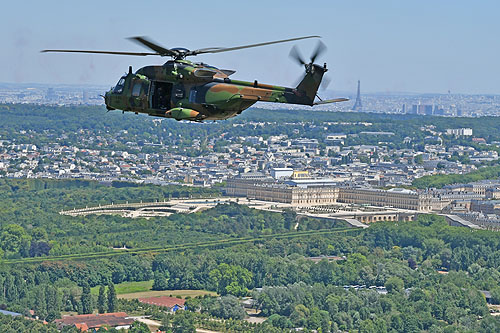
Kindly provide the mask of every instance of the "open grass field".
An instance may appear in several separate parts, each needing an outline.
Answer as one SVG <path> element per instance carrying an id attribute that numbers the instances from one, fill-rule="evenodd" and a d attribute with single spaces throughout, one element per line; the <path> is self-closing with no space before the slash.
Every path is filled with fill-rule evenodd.
<path id="1" fill-rule="evenodd" d="M 115 288 L 118 298 L 131 299 L 146 297 L 169 296 L 175 296 L 183 298 L 190 297 L 194 297 L 202 295 L 216 295 L 216 293 L 208 291 L 200 290 L 175 290 L 155 291 L 151 290 L 153 283 L 153 279 L 148 281 L 132 282 L 125 282 L 115 285 Z M 92 295 L 98 295 L 99 291 L 99 287 L 94 287 L 90 289 Z"/>
<path id="2" fill-rule="evenodd" d="M 214 292 L 202 290 L 166 290 L 164 291 L 150 291 L 138 292 L 126 294 L 119 294 L 117 298 L 130 299 L 141 298 L 146 297 L 150 297 L 169 296 L 182 298 L 191 297 L 201 296 L 206 295 L 211 295 L 213 296 L 218 295 Z"/>
<path id="3" fill-rule="evenodd" d="M 153 285 L 153 280 L 148 280 L 150 281 L 130 282 L 126 282 L 115 285 L 117 295 L 133 293 L 142 292 L 151 290 L 151 289 Z"/>
<path id="4" fill-rule="evenodd" d="M 133 293 L 149 291 L 151 290 L 153 284 L 153 280 L 148 280 L 150 281 L 130 282 L 124 282 L 119 284 L 115 284 L 115 288 L 117 295 Z M 94 295 L 98 295 L 99 290 L 98 286 L 91 288 L 91 294 Z"/>

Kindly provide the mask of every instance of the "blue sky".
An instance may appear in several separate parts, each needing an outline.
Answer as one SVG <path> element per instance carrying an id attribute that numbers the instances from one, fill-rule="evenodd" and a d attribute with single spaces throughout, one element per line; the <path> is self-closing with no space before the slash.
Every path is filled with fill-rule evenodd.
<path id="1" fill-rule="evenodd" d="M 216 1 L 92 1 L 17 1 L 7 0 L 2 5 L 3 16 L 0 25 L 2 50 L 0 54 L 1 82 L 93 84 L 114 85 L 130 64 L 136 69 L 145 65 L 165 63 L 166 58 L 60 54 L 39 54 L 40 49 L 53 48 L 140 51 L 146 50 L 124 38 L 131 36 L 148 36 L 165 46 L 194 48 L 230 46 L 315 34 L 321 35 L 329 50 L 318 62 L 327 62 L 330 69 L 329 76 L 332 80 L 329 89 L 354 92 L 358 78 L 362 81 L 362 89 L 366 92 L 382 92 L 479 93 L 500 94 L 499 1 L 426 0 L 372 1 L 343 0 L 319 1 Z M 205 55 L 192 58 L 218 67 L 237 70 L 234 78 L 273 84 L 293 85 L 303 70 L 288 58 L 292 43 L 213 55 Z M 297 43 L 304 56 L 308 56 L 315 46 L 315 41 L 307 40 Z"/>

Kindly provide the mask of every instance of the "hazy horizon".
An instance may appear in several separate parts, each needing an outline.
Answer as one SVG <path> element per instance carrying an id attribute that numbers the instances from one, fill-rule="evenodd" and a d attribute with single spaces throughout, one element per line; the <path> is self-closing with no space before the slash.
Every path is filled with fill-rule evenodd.
<path id="1" fill-rule="evenodd" d="M 471 93 L 449 92 L 423 92 L 401 91 L 365 91 L 361 87 L 361 95 L 396 95 L 409 96 L 413 95 L 417 96 L 434 95 L 472 95 L 470 96 L 478 95 L 476 96 L 487 95 L 498 96 L 500 93 Z M 20 86 L 25 85 L 27 86 L 32 85 L 44 86 L 49 87 L 65 86 L 74 87 L 87 87 L 109 89 L 115 84 L 111 84 L 107 85 L 106 84 L 84 83 L 59 83 L 37 82 L 24 82 L 20 83 L 14 82 L 0 82 L 0 86 L 5 85 L 16 85 Z M 345 90 L 332 89 L 328 89 L 319 91 L 320 96 L 326 93 L 329 94 L 333 93 L 340 94 L 345 94 L 356 95 L 356 91 L 355 89 L 351 91 Z"/>

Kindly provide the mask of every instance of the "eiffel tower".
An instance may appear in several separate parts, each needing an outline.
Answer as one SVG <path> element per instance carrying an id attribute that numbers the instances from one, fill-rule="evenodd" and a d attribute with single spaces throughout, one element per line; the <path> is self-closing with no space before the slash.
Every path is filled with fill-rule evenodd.
<path id="1" fill-rule="evenodd" d="M 354 110 L 358 111 L 362 110 L 362 105 L 360 93 L 360 80 L 358 80 L 357 93 L 357 94 L 354 106 L 353 106 L 352 110 Z"/>

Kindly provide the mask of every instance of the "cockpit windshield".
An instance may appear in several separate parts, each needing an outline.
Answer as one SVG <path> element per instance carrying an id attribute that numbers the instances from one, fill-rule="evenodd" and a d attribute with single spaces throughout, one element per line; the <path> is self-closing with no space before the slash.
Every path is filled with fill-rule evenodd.
<path id="1" fill-rule="evenodd" d="M 121 77 L 114 89 L 113 92 L 113 93 L 120 94 L 124 91 L 123 90 L 125 82 L 125 77 Z"/>

